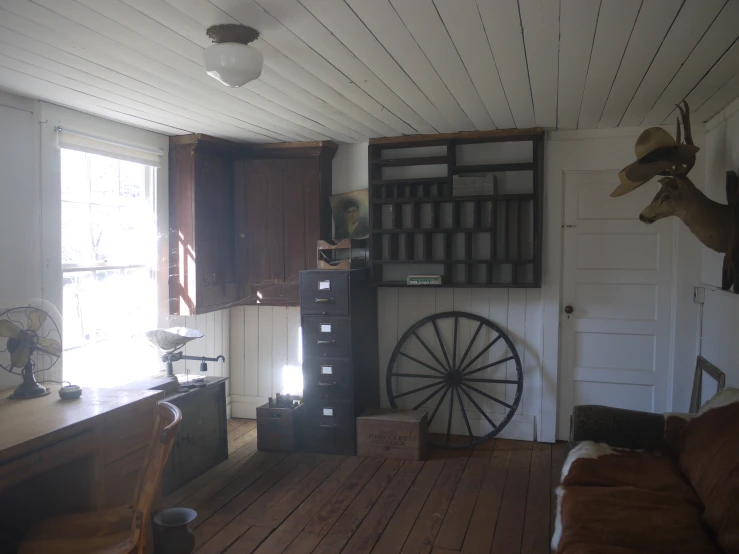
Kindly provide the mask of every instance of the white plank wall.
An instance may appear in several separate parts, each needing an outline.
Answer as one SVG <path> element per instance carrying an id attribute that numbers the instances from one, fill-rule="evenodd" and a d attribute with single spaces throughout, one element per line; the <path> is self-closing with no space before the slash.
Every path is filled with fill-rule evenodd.
<path id="1" fill-rule="evenodd" d="M 207 362 L 208 371 L 204 374 L 200 372 L 200 362 L 189 360 L 174 362 L 174 370 L 176 374 L 183 374 L 189 371 L 192 376 L 196 377 L 205 375 L 214 376 L 231 377 L 230 334 L 230 324 L 229 309 L 215 312 L 194 316 L 171 316 L 168 321 L 168 326 L 183 326 L 199 330 L 204 334 L 203 338 L 192 341 L 185 345 L 183 352 L 187 355 L 213 357 L 220 355 L 225 356 L 225 362 Z M 227 411 L 230 418 L 230 382 L 226 381 Z"/>
<path id="2" fill-rule="evenodd" d="M 230 309 L 230 353 L 231 381 L 230 386 L 232 413 L 233 417 L 256 418 L 256 407 L 266 403 L 268 398 L 278 393 L 286 392 L 283 382 L 283 371 L 285 367 L 300 368 L 302 361 L 300 350 L 300 316 L 298 307 L 239 306 Z"/>
<path id="3" fill-rule="evenodd" d="M 393 350 L 406 329 L 420 319 L 431 314 L 454 310 L 474 313 L 489 319 L 505 330 L 516 346 L 524 369 L 524 390 L 517 414 L 499 436 L 505 438 L 533 440 L 539 435 L 538 431 L 541 389 L 541 309 L 539 289 L 474 289 L 466 288 L 418 290 L 414 289 L 380 288 L 378 293 L 379 344 L 381 404 L 388 407 L 385 378 L 387 366 Z M 455 398 L 452 421 L 452 433 L 466 435 L 466 428 Z M 482 406 L 494 421 L 502 419 L 504 408 L 486 400 Z M 448 410 L 445 415 L 441 408 L 430 429 L 435 432 L 445 432 Z M 464 329 L 460 325 L 459 344 L 464 345 L 474 332 L 472 328 Z M 472 421 L 473 415 L 468 411 L 474 431 L 486 431 L 487 423 L 482 420 Z M 440 330 L 445 344 L 451 344 L 451 327 L 447 329 L 442 326 Z M 515 387 L 507 384 L 508 389 L 500 396 L 510 402 L 513 398 Z M 510 361 L 506 378 L 515 378 L 515 366 Z M 444 406 L 449 405 L 445 399 Z"/>

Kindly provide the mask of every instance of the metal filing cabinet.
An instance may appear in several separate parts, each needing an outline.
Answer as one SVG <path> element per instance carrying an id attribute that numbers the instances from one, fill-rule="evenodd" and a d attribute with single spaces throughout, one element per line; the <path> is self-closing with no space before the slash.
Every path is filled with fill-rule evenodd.
<path id="1" fill-rule="evenodd" d="M 365 409 L 380 407 L 376 288 L 369 286 L 369 270 L 354 270 L 313 270 L 300 272 L 301 314 L 303 345 L 303 379 L 304 383 L 303 444 L 306 449 L 314 452 L 352 455 L 356 453 L 355 420 Z"/>

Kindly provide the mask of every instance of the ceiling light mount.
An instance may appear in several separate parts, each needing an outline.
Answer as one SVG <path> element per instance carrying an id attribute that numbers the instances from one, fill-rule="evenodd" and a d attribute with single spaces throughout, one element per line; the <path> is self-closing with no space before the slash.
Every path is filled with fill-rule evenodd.
<path id="1" fill-rule="evenodd" d="M 215 43 L 204 50 L 204 61 L 206 72 L 219 81 L 229 87 L 239 87 L 260 77 L 263 65 L 263 57 L 260 51 L 248 45 L 259 38 L 259 32 L 251 27 L 237 24 L 220 24 L 212 26 L 207 29 L 207 34 Z"/>

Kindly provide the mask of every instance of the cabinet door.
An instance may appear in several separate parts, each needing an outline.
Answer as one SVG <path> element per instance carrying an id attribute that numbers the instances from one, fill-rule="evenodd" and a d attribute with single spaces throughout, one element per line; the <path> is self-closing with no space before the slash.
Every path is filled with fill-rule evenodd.
<path id="1" fill-rule="evenodd" d="M 237 257 L 242 278 L 242 300 L 267 305 L 299 305 L 298 271 L 315 267 L 316 243 L 320 235 L 320 185 L 317 159 L 256 159 L 238 162 L 236 166 L 236 197 Z"/>
<path id="2" fill-rule="evenodd" d="M 207 150 L 196 149 L 195 164 L 195 256 L 197 283 L 196 313 L 203 313 L 220 308 L 238 299 L 238 287 L 236 277 L 234 254 L 233 159 Z"/>

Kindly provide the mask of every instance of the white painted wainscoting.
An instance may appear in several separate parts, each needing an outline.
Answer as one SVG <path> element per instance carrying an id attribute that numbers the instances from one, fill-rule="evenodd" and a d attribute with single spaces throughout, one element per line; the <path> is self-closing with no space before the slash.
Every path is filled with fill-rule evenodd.
<path id="1" fill-rule="evenodd" d="M 266 403 L 268 398 L 278 393 L 290 392 L 295 394 L 294 385 L 290 383 L 290 375 L 300 374 L 302 361 L 300 350 L 300 311 L 298 307 L 238 306 L 230 309 L 230 353 L 231 381 L 230 385 L 232 413 L 234 417 L 249 418 L 256 418 L 256 407 Z"/>
<path id="2" fill-rule="evenodd" d="M 183 326 L 199 330 L 206 335 L 202 338 L 192 341 L 185 345 L 183 351 L 186 355 L 214 357 L 220 355 L 225 356 L 225 362 L 208 362 L 208 371 L 204 374 L 200 373 L 200 362 L 188 360 L 174 362 L 174 370 L 178 375 L 189 371 L 192 376 L 196 377 L 204 375 L 231 377 L 231 368 L 229 332 L 230 323 L 229 310 L 227 309 L 196 316 L 170 316 L 167 322 L 168 327 Z M 230 380 L 226 382 L 227 414 L 231 418 L 230 395 Z"/>

